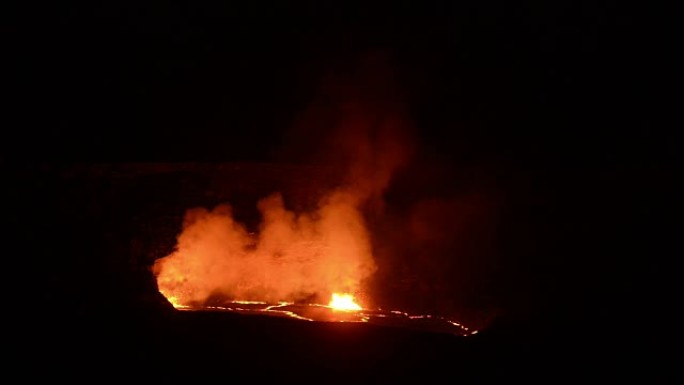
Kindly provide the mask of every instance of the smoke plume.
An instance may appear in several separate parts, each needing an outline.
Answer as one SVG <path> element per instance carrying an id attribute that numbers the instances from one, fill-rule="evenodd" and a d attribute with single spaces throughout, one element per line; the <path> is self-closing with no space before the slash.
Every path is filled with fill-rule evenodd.
<path id="1" fill-rule="evenodd" d="M 175 251 L 155 264 L 158 285 L 162 293 L 174 304 L 204 303 L 213 296 L 236 300 L 281 301 L 327 301 L 333 292 L 359 293 L 363 284 L 376 270 L 371 239 L 366 222 L 366 213 L 383 211 L 383 193 L 389 184 L 395 171 L 404 164 L 409 153 L 405 138 L 406 124 L 394 100 L 396 93 L 391 90 L 386 63 L 382 57 L 369 57 L 323 82 L 320 98 L 304 111 L 290 133 L 294 145 L 290 145 L 290 160 L 313 161 L 342 170 L 337 187 L 321 193 L 313 210 L 297 212 L 287 208 L 282 194 L 276 192 L 260 200 L 257 205 L 261 218 L 257 233 L 250 233 L 245 225 L 236 220 L 230 204 L 223 204 L 213 209 L 195 208 L 186 213 L 182 232 L 178 237 Z"/>

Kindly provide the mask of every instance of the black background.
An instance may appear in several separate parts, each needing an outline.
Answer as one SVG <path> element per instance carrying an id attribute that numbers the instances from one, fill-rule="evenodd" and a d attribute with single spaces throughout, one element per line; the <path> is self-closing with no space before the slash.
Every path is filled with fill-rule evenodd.
<path id="1" fill-rule="evenodd" d="M 76 164 L 143 162 L 270 162 L 286 139 L 285 130 L 312 99 L 322 76 L 333 66 L 351 62 L 370 52 L 387 54 L 399 77 L 422 148 L 441 158 L 448 169 L 486 162 L 508 191 L 501 215 L 502 234 L 497 247 L 501 253 L 502 280 L 495 290 L 504 312 L 491 338 L 529 340 L 554 352 L 579 348 L 596 359 L 598 350 L 646 360 L 644 353 L 659 346 L 675 283 L 665 277 L 663 263 L 669 258 L 674 232 L 669 206 L 672 198 L 674 142 L 667 124 L 658 121 L 662 72 L 655 13 L 641 5 L 597 1 L 575 2 L 377 2 L 362 5 L 351 2 L 293 2 L 289 4 L 254 4 L 120 1 L 67 4 L 24 10 L 7 25 L 10 99 L 2 146 L 9 190 L 9 227 L 18 228 L 18 251 L 5 258 L 20 261 L 21 273 L 6 269 L 15 292 L 29 294 L 19 302 L 44 306 L 58 318 L 75 310 L 69 298 L 97 298 L 95 287 L 121 304 L 106 310 L 82 300 L 82 308 L 122 319 L 146 289 L 135 287 L 114 253 L 101 253 L 107 232 L 118 230 L 116 212 L 84 213 L 73 200 L 93 193 L 86 185 L 65 183 L 60 173 Z M 57 322 L 37 311 L 39 323 Z M 116 298 L 123 286 L 127 295 Z"/>

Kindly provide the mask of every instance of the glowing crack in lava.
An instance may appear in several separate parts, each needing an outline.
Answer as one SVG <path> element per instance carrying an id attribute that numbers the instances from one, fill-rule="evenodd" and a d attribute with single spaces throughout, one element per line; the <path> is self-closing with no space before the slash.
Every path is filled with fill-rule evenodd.
<path id="1" fill-rule="evenodd" d="M 402 311 L 364 308 L 357 303 L 351 293 L 363 293 L 363 283 L 377 269 L 371 251 L 370 238 L 362 215 L 358 207 L 360 201 L 352 193 L 338 190 L 320 200 L 317 210 L 311 213 L 296 213 L 285 209 L 282 197 L 276 194 L 261 200 L 257 205 L 263 217 L 258 233 L 251 233 L 240 223 L 233 218 L 230 206 L 222 205 L 213 210 L 195 209 L 188 211 L 174 252 L 156 262 L 154 267 L 159 290 L 176 309 L 190 311 L 226 311 L 239 313 L 287 317 L 301 320 L 325 322 L 361 322 L 467 335 L 476 333 L 458 323 L 442 317 L 429 315 L 412 315 Z"/>
<path id="2" fill-rule="evenodd" d="M 381 309 L 365 309 L 353 303 L 342 300 L 343 309 L 335 308 L 339 303 L 333 306 L 333 299 L 329 305 L 283 302 L 276 304 L 272 304 L 256 301 L 245 301 L 236 300 L 227 301 L 220 305 L 209 306 L 205 305 L 199 306 L 174 305 L 177 310 L 188 311 L 211 311 L 236 313 L 246 315 L 262 315 L 287 318 L 312 322 L 344 322 L 367 323 L 376 325 L 396 327 L 433 332 L 453 334 L 461 336 L 476 335 L 478 331 L 444 317 L 429 315 L 418 315 L 396 310 L 389 311 Z M 338 298 L 345 298 L 345 295 L 338 295 Z M 355 307 L 349 310 L 348 307 Z"/>
<path id="3" fill-rule="evenodd" d="M 335 310 L 349 311 L 352 310 L 362 310 L 361 306 L 356 303 L 352 294 L 343 294 L 333 293 L 332 298 L 328 306 Z"/>
<path id="4" fill-rule="evenodd" d="M 286 207 L 283 197 L 278 193 L 263 198 L 256 204 L 262 220 L 258 225 L 250 227 L 235 219 L 231 205 L 224 204 L 211 209 L 195 208 L 187 211 L 173 252 L 155 262 L 154 269 L 159 290 L 175 308 L 190 311 L 208 310 L 290 317 L 302 320 L 330 322 L 362 322 L 413 327 L 418 325 L 463 335 L 470 334 L 466 327 L 444 318 L 371 308 L 373 302 L 364 288 L 377 269 L 364 213 L 379 215 L 384 209 L 383 197 L 395 171 L 406 165 L 413 144 L 405 134 L 409 129 L 400 100 L 394 101 L 395 91 L 387 82 L 383 65 L 367 73 L 361 70 L 359 83 L 346 78 L 325 87 L 324 104 L 315 103 L 295 133 L 297 138 L 311 138 L 311 147 L 296 148 L 298 154 L 314 150 L 322 156 L 322 162 L 343 170 L 325 176 L 335 180 L 334 185 L 320 184 L 314 179 L 306 179 L 302 190 L 313 191 L 304 202 L 294 202 L 296 207 L 309 208 L 296 211 Z M 360 306 L 349 293 L 364 294 L 364 307 Z"/>
<path id="5" fill-rule="evenodd" d="M 337 192 L 323 199 L 316 213 L 300 214 L 285 210 L 281 196 L 275 195 L 258 202 L 263 218 L 259 234 L 249 233 L 244 226 L 234 220 L 229 206 L 220 206 L 213 210 L 197 209 L 188 211 L 174 252 L 156 262 L 155 271 L 159 290 L 176 309 L 188 311 L 225 311 L 244 314 L 278 316 L 308 321 L 331 322 L 361 322 L 467 335 L 477 333 L 460 324 L 446 318 L 429 315 L 412 315 L 402 311 L 364 308 L 356 302 L 352 293 L 362 292 L 362 284 L 376 269 L 371 253 L 369 237 L 362 217 L 352 196 Z"/>

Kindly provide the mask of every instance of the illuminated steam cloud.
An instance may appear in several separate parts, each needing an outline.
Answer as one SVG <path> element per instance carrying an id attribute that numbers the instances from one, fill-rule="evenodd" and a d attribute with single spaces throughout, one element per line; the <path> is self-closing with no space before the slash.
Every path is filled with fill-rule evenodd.
<path id="1" fill-rule="evenodd" d="M 257 234 L 250 234 L 245 225 L 236 221 L 228 204 L 211 209 L 197 208 L 188 211 L 174 252 L 156 262 L 155 267 L 159 289 L 175 305 L 202 303 L 214 294 L 237 300 L 279 301 L 327 300 L 333 292 L 358 293 L 364 281 L 376 271 L 369 234 L 362 210 L 377 210 L 382 208 L 382 194 L 387 187 L 395 170 L 404 163 L 408 153 L 402 133 L 405 127 L 396 105 L 387 101 L 392 92 L 385 90 L 390 82 L 372 74 L 382 70 L 382 65 L 372 60 L 352 75 L 334 81 L 326 86 L 328 103 L 314 105 L 304 113 L 304 122 L 293 131 L 299 138 L 318 137 L 306 150 L 314 156 L 324 154 L 318 160 L 347 169 L 336 188 L 320 195 L 316 208 L 308 212 L 295 212 L 286 208 L 281 194 L 275 193 L 260 200 L 257 205 L 262 219 Z M 308 135 L 312 130 L 325 130 L 325 136 Z M 388 96 L 384 98 L 369 97 L 380 93 Z"/>

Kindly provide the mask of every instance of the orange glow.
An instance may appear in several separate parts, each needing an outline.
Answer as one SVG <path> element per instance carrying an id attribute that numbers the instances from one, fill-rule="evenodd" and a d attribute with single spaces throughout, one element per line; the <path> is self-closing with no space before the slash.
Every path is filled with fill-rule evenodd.
<path id="1" fill-rule="evenodd" d="M 285 317 L 303 321 L 318 322 L 348 322 L 403 326 L 420 330 L 452 333 L 463 337 L 477 334 L 478 330 L 472 330 L 459 323 L 444 317 L 429 314 L 421 315 L 410 314 L 402 311 L 363 308 L 356 302 L 351 294 L 344 294 L 334 293 L 329 305 L 315 304 L 302 304 L 282 302 L 278 304 L 269 304 L 256 301 L 247 301 L 239 300 L 227 302 L 223 305 L 215 306 L 199 305 L 189 306 L 178 305 L 177 309 L 183 311 L 217 311 L 222 312 L 226 311 L 246 315 L 265 315 L 279 317 Z"/>
<path id="2" fill-rule="evenodd" d="M 350 294 L 343 294 L 333 293 L 332 298 L 328 306 L 335 310 L 347 311 L 358 310 L 362 310 L 362 307 L 355 302 L 354 297 Z"/>
<path id="3" fill-rule="evenodd" d="M 330 167 L 324 185 L 314 178 L 283 174 L 272 180 L 262 180 L 260 175 L 248 176 L 247 181 L 255 181 L 257 186 L 279 186 L 281 178 L 284 191 L 254 189 L 267 195 L 256 203 L 260 219 L 258 223 L 241 221 L 228 202 L 210 208 L 198 207 L 187 210 L 173 252 L 155 261 L 154 270 L 159 291 L 176 307 L 199 307 L 224 302 L 249 305 L 285 303 L 324 304 L 331 293 L 360 293 L 377 270 L 367 218 L 379 216 L 384 209 L 383 196 L 397 170 L 407 165 L 413 146 L 409 140 L 410 124 L 395 90 L 382 59 L 377 62 L 364 62 L 350 78 L 327 79 L 321 96 L 323 103 L 316 101 L 302 113 L 290 135 L 297 139 L 292 154 L 308 163 Z M 328 307 L 338 309 L 362 309 L 352 298 L 341 295 L 340 300 L 333 300 Z M 287 190 L 300 191 L 292 195 L 287 194 Z M 383 100 L 375 95 L 386 95 L 388 99 Z M 369 75 L 378 81 L 367 82 Z"/>
<path id="4" fill-rule="evenodd" d="M 167 296 L 167 300 L 171 303 L 174 308 L 178 309 L 183 307 L 183 305 L 179 303 L 178 298 L 172 295 L 168 295 L 170 296 Z"/>
<path id="5" fill-rule="evenodd" d="M 308 173 L 309 165 L 331 167 L 321 182 L 316 175 L 282 173 L 272 180 L 273 170 L 267 166 L 263 175 L 246 175 L 245 185 L 255 182 L 254 189 L 241 187 L 242 179 L 212 184 L 212 196 L 242 196 L 243 192 L 254 192 L 259 216 L 244 215 L 250 219 L 247 223 L 236 213 L 250 213 L 242 203 L 237 211 L 227 201 L 214 207 L 198 207 L 187 209 L 172 252 L 154 262 L 154 273 L 158 289 L 176 309 L 187 311 L 211 310 L 284 317 L 317 322 L 363 322 L 394 325 L 440 326 L 464 336 L 469 330 L 460 324 L 437 315 L 414 315 L 402 310 L 372 309 L 380 301 L 367 286 L 380 266 L 391 267 L 390 258 L 397 250 L 402 264 L 377 276 L 407 278 L 404 274 L 393 274 L 413 265 L 402 255 L 416 252 L 416 259 L 440 250 L 440 241 L 452 233 L 439 231 L 458 219 L 461 212 L 455 209 L 444 215 L 441 204 L 418 206 L 405 217 L 399 212 L 389 212 L 383 197 L 397 170 L 409 165 L 417 144 L 411 137 L 412 129 L 398 90 L 394 86 L 382 59 L 371 58 L 349 73 L 349 78 L 326 77 L 322 97 L 305 110 L 286 138 L 292 148 L 284 148 L 283 157 L 305 165 L 301 170 Z M 376 264 L 373 247 L 377 243 L 381 247 L 383 264 Z M 364 293 L 361 306 L 351 293 Z M 409 198 L 422 190 L 410 190 Z M 219 186 L 227 186 L 229 191 L 221 192 Z"/>
<path id="6" fill-rule="evenodd" d="M 175 307 L 196 305 L 204 302 L 211 296 L 221 296 L 227 300 L 255 303 L 306 302 L 331 292 L 354 292 L 360 290 L 362 284 L 376 269 L 367 228 L 359 207 L 360 201 L 354 194 L 344 190 L 336 190 L 322 198 L 317 209 L 312 212 L 297 213 L 286 208 L 281 194 L 273 194 L 257 203 L 263 217 L 258 233 L 250 233 L 243 224 L 235 220 L 229 205 L 221 205 L 213 210 L 199 209 L 190 210 L 186 213 L 184 225 L 173 253 L 156 261 L 155 270 L 159 290 Z"/>

